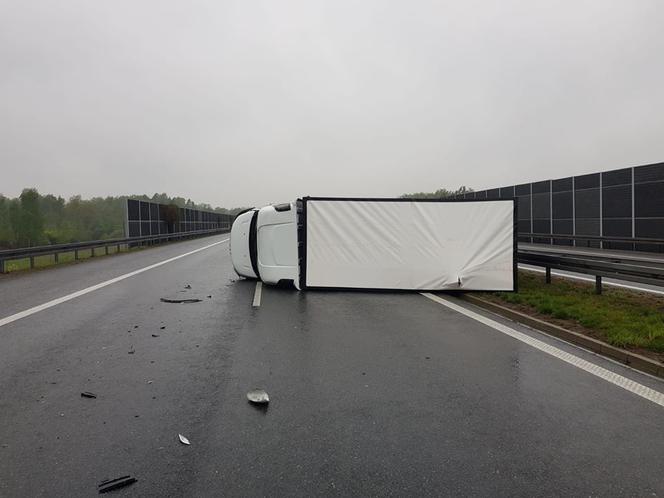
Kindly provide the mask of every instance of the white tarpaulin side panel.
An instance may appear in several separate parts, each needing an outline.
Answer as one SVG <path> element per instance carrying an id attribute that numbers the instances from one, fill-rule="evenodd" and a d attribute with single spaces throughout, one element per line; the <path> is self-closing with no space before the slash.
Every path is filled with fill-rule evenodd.
<path id="1" fill-rule="evenodd" d="M 324 199 L 307 198 L 305 202 L 306 230 L 305 283 L 307 287 L 430 290 L 456 289 L 467 290 L 515 290 L 514 276 L 514 204 L 513 200 L 445 202 L 425 202 L 421 201 Z"/>

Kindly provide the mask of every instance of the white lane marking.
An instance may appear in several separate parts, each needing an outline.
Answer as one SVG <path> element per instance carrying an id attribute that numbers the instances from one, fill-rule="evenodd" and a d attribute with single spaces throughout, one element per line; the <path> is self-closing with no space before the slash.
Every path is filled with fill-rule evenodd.
<path id="1" fill-rule="evenodd" d="M 20 312 L 0 319 L 0 327 L 52 307 L 115 283 L 152 269 L 159 267 L 166 264 L 209 248 L 228 241 L 229 239 L 216 242 L 194 250 L 165 260 L 134 271 L 83 289 Z"/>
<path id="2" fill-rule="evenodd" d="M 664 291 L 661 291 L 653 289 L 640 287 L 633 285 L 621 284 L 607 281 L 603 279 L 603 285 L 611 286 L 655 294 L 664 295 Z M 571 274 L 561 273 L 552 271 L 551 274 L 555 276 L 594 283 L 596 279 Z M 531 271 L 539 273 L 545 273 L 544 269 L 535 268 L 519 265 L 519 268 L 527 271 Z"/>
<path id="3" fill-rule="evenodd" d="M 664 407 L 664 394 L 597 365 L 516 330 L 456 304 L 448 300 L 429 293 L 420 293 L 424 296 L 440 304 L 469 317 L 511 337 L 570 364 L 587 372 L 652 402 Z"/>
<path id="4" fill-rule="evenodd" d="M 262 289 L 262 281 L 257 281 L 253 301 L 253 307 L 259 307 L 261 303 Z"/>

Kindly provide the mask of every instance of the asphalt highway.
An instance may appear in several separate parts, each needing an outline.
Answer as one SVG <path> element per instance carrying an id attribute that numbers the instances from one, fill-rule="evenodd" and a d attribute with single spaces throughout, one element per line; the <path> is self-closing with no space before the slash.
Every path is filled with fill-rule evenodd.
<path id="1" fill-rule="evenodd" d="M 664 393 L 663 382 L 464 304 L 452 296 L 438 295 L 439 302 L 417 293 L 305 292 L 264 286 L 257 297 L 256 282 L 238 279 L 232 269 L 225 236 L 214 236 L 76 264 L 0 278 L 0 497 L 96 496 L 99 481 L 130 474 L 139 481 L 108 496 L 664 496 L 664 406 L 653 401 Z M 248 404 L 246 392 L 258 386 L 271 395 L 267 410 Z M 187 304 L 163 303 L 160 298 L 201 300 Z M 178 434 L 186 436 L 192 444 L 181 444 Z M 96 399 L 81 397 L 81 392 L 93 392 Z"/>

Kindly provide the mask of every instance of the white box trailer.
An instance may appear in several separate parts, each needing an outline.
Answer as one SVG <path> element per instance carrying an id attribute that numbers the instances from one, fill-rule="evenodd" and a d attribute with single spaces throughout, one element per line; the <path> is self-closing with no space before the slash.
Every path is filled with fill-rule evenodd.
<path id="1" fill-rule="evenodd" d="M 517 287 L 516 230 L 516 203 L 514 199 L 488 200 L 428 200 L 364 198 L 304 197 L 292 203 L 266 207 L 241 214 L 236 219 L 231 230 L 231 251 L 233 264 L 238 274 L 272 283 L 290 280 L 300 289 L 446 290 L 501 291 L 515 291 Z"/>

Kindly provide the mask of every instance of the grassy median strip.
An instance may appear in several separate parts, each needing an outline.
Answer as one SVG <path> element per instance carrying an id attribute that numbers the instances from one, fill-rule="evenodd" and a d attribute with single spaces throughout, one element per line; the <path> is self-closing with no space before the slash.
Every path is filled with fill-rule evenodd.
<path id="1" fill-rule="evenodd" d="M 594 285 L 553 276 L 552 284 L 546 284 L 543 275 L 525 271 L 519 271 L 519 293 L 500 293 L 486 294 L 482 297 L 569 329 L 595 338 L 615 346 L 643 353 L 664 361 L 664 298 L 643 292 L 638 292 L 605 286 L 603 295 L 594 294 Z"/>

